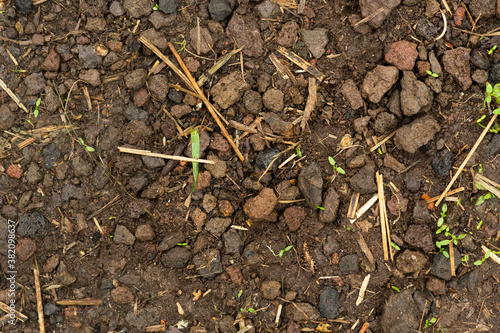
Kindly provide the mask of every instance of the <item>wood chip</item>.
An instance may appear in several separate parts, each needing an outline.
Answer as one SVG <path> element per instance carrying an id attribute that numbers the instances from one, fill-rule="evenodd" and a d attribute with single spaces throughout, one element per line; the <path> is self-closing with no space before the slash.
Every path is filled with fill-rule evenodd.
<path id="1" fill-rule="evenodd" d="M 358 240 L 358 244 L 359 244 L 361 249 L 366 256 L 369 262 L 373 265 L 375 264 L 374 258 L 372 253 L 369 248 L 366 242 L 365 241 L 364 237 L 360 234 L 360 238 Z"/>
<path id="2" fill-rule="evenodd" d="M 355 192 L 354 192 L 351 197 L 350 203 L 347 215 L 348 218 L 351 219 L 355 218 L 356 211 L 358 206 L 360 194 Z"/>
<path id="3" fill-rule="evenodd" d="M 296 54 L 290 51 L 289 51 L 282 47 L 279 47 L 277 51 L 291 61 L 304 70 L 308 72 L 312 75 L 317 78 L 319 82 L 323 81 L 323 80 L 326 76 L 308 62 L 306 61 Z"/>
<path id="4" fill-rule="evenodd" d="M 301 126 L 302 130 L 304 130 L 311 115 L 313 110 L 315 109 L 317 100 L 317 87 L 316 80 L 313 76 L 309 78 L 309 82 L 308 93 L 309 91 L 308 97 L 304 111 L 304 114 L 302 115 Z"/>
<path id="5" fill-rule="evenodd" d="M 358 306 L 362 303 L 371 275 L 369 273 L 364 279 L 362 283 L 356 303 L 356 306 Z"/>
<path id="6" fill-rule="evenodd" d="M 36 293 L 37 307 L 38 318 L 40 333 L 45 333 L 44 315 L 43 310 L 42 295 L 40 286 L 39 273 L 38 269 L 35 268 L 34 271 L 35 289 Z"/>

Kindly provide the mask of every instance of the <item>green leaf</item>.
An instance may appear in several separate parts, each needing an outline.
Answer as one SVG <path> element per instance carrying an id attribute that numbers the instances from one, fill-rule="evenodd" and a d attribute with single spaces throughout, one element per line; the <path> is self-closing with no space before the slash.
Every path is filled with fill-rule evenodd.
<path id="1" fill-rule="evenodd" d="M 35 106 L 37 109 L 40 105 L 41 103 L 41 99 L 43 98 L 38 98 L 35 104 Z"/>
<path id="2" fill-rule="evenodd" d="M 489 248 L 488 251 L 485 253 L 484 260 L 490 257 L 490 256 L 492 252 Z"/>
<path id="3" fill-rule="evenodd" d="M 290 250 L 294 247 L 291 245 L 287 246 L 284 250 L 285 252 Z"/>
<path id="4" fill-rule="evenodd" d="M 249 307 L 248 312 L 252 313 L 256 312 L 256 310 L 252 308 L 250 308 Z"/>
<path id="5" fill-rule="evenodd" d="M 484 197 L 485 200 L 490 199 L 492 194 L 490 191 L 489 193 L 487 193 Z"/>
<path id="6" fill-rule="evenodd" d="M 243 290 L 240 290 L 238 293 L 238 297 L 239 299 L 242 295 L 243 293 Z"/>
<path id="7" fill-rule="evenodd" d="M 485 200 L 484 196 L 480 196 L 477 201 L 475 205 L 478 206 L 484 203 L 485 201 Z"/>
<path id="8" fill-rule="evenodd" d="M 345 175 L 345 173 L 344 169 L 340 168 L 342 167 L 337 167 L 336 170 L 337 172 L 343 175 Z"/>
<path id="9" fill-rule="evenodd" d="M 278 257 L 282 258 L 283 254 L 284 254 L 284 250 L 283 249 L 281 250 L 280 251 L 278 255 Z"/>
<path id="10" fill-rule="evenodd" d="M 191 147 L 192 153 L 192 157 L 196 159 L 200 159 L 200 143 L 199 134 L 197 129 L 193 129 L 195 130 L 191 130 L 191 141 L 192 145 Z M 197 184 L 197 180 L 199 169 L 199 162 L 194 162 L 192 163 L 193 167 L 193 179 L 194 177 L 193 185 L 191 193 L 193 193 L 195 190 Z"/>
<path id="11" fill-rule="evenodd" d="M 443 255 L 447 258 L 451 258 L 450 257 L 447 251 L 442 251 Z"/>
<path id="12" fill-rule="evenodd" d="M 80 137 L 78 137 L 78 140 L 80 144 L 85 145 L 84 140 Z"/>
<path id="13" fill-rule="evenodd" d="M 37 107 L 34 111 L 34 117 L 37 118 L 39 113 L 39 109 L 38 111 Z"/>
<path id="14" fill-rule="evenodd" d="M 324 207 L 320 206 L 316 206 L 317 209 L 324 210 Z"/>
<path id="15" fill-rule="evenodd" d="M 436 242 L 437 247 L 440 248 L 443 246 L 447 245 L 452 241 L 450 240 L 442 240 L 444 241 L 440 241 Z"/>
<path id="16" fill-rule="evenodd" d="M 302 157 L 302 154 L 300 146 L 297 146 L 296 149 L 296 154 L 298 157 Z"/>
<path id="17" fill-rule="evenodd" d="M 486 92 L 487 94 L 491 94 L 493 92 L 493 88 L 489 82 L 487 82 L 486 85 Z"/>
<path id="18" fill-rule="evenodd" d="M 447 211 L 448 206 L 447 205 L 446 203 L 442 205 L 442 214 L 440 214 L 444 217 L 447 215 L 445 215 Z M 444 213 L 444 216 L 443 215 Z"/>
<path id="19" fill-rule="evenodd" d="M 442 226 L 444 222 L 444 218 L 442 217 L 438 219 L 437 226 L 440 227 Z"/>
<path id="20" fill-rule="evenodd" d="M 329 163 L 333 166 L 335 166 L 336 163 L 334 159 L 332 158 L 334 157 L 329 156 L 328 159 Z"/>
<path id="21" fill-rule="evenodd" d="M 468 235 L 464 234 L 459 234 L 461 235 L 457 236 L 457 239 L 460 240 L 466 237 Z"/>
<path id="22" fill-rule="evenodd" d="M 492 111 L 494 115 L 495 114 L 500 115 L 500 108 L 498 108 Z"/>
<path id="23" fill-rule="evenodd" d="M 474 264 L 474 265 L 478 266 L 482 264 L 483 262 L 483 260 L 477 260 L 479 261 L 475 261 Z"/>
<path id="24" fill-rule="evenodd" d="M 401 290 L 397 287 L 393 285 L 390 287 L 399 293 L 400 291 Z"/>
<path id="25" fill-rule="evenodd" d="M 401 250 L 399 246 L 393 242 L 391 240 L 390 244 L 392 247 L 399 251 Z"/>
<path id="26" fill-rule="evenodd" d="M 89 146 L 85 146 L 85 149 L 89 152 L 93 152 L 96 150 L 94 148 Z"/>
<path id="27" fill-rule="evenodd" d="M 153 8 L 154 11 L 157 11 L 159 9 L 159 5 L 157 4 L 155 4 Z"/>

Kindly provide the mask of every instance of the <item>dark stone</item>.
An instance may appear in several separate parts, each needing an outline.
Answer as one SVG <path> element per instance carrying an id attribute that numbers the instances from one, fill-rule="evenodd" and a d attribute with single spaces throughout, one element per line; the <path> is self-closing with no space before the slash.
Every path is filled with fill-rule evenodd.
<path id="1" fill-rule="evenodd" d="M 47 230 L 50 226 L 42 214 L 38 212 L 26 214 L 20 217 L 17 229 L 17 233 L 22 236 L 35 237 L 39 237 L 43 235 Z"/>
<path id="2" fill-rule="evenodd" d="M 14 0 L 14 2 L 15 6 L 20 13 L 24 16 L 26 16 L 31 13 L 31 12 L 34 8 L 33 2 L 30 0 Z"/>
<path id="3" fill-rule="evenodd" d="M 340 259 L 339 266 L 341 272 L 344 273 L 357 273 L 359 269 L 358 260 L 358 256 L 355 254 L 350 254 L 352 255 L 348 255 L 344 256 Z"/>
<path id="4" fill-rule="evenodd" d="M 441 251 L 436 255 L 435 255 L 430 273 L 431 274 L 446 281 L 450 280 L 452 276 L 451 274 L 450 259 L 445 256 Z M 455 246 L 454 253 L 454 260 L 456 268 L 460 267 L 461 259 L 461 255 Z M 445 247 L 445 250 L 448 250 L 448 247 Z"/>
<path id="5" fill-rule="evenodd" d="M 495 134 L 487 146 L 487 152 L 488 156 L 492 156 L 496 155 L 500 153 L 500 134 Z"/>
<path id="6" fill-rule="evenodd" d="M 265 170 L 266 170 L 270 163 L 272 162 L 276 155 L 280 153 L 281 152 L 277 149 L 268 149 L 264 151 L 259 153 L 256 158 L 256 164 L 260 169 Z M 272 166 L 271 168 L 272 172 L 276 170 L 279 164 L 279 161 L 275 161 Z"/>
<path id="7" fill-rule="evenodd" d="M 439 35 L 439 29 L 427 19 L 423 18 L 418 21 L 418 22 L 416 30 L 416 34 L 424 38 L 428 41 L 432 40 Z"/>
<path id="8" fill-rule="evenodd" d="M 57 313 L 59 310 L 59 309 L 55 304 L 51 303 L 46 303 L 43 308 L 43 312 L 45 316 L 50 316 Z"/>
<path id="9" fill-rule="evenodd" d="M 453 165 L 454 155 L 451 151 L 445 149 L 436 153 L 436 154 L 432 162 L 432 166 L 435 172 L 440 175 L 445 176 L 449 176 L 449 173 Z"/>
<path id="10" fill-rule="evenodd" d="M 177 104 L 183 103 L 182 102 L 184 97 L 182 92 L 180 91 L 174 90 L 176 89 L 170 88 L 168 94 L 168 99 Z"/>
<path id="11" fill-rule="evenodd" d="M 187 263 L 191 257 L 191 255 L 188 249 L 184 247 L 175 247 L 170 250 L 162 254 L 161 260 L 162 264 L 168 268 L 184 268 Z"/>
<path id="12" fill-rule="evenodd" d="M 158 7 L 160 10 L 166 14 L 171 14 L 176 12 L 177 10 L 178 4 L 178 0 L 159 0 Z"/>
<path id="13" fill-rule="evenodd" d="M 340 295 L 337 290 L 327 286 L 323 288 L 320 297 L 319 306 L 319 310 L 322 316 L 328 319 L 334 319 L 338 317 L 339 313 L 339 305 L 340 307 L 339 301 Z"/>
<path id="14" fill-rule="evenodd" d="M 490 82 L 493 84 L 500 83 L 500 63 L 496 63 L 498 64 L 493 65 L 489 73 Z"/>
<path id="15" fill-rule="evenodd" d="M 322 199 L 322 192 L 323 180 L 320 169 L 316 163 L 312 163 L 302 169 L 300 174 L 298 178 L 298 186 L 301 192 L 307 203 L 311 208 L 316 209 L 317 206 L 321 205 Z"/>
<path id="16" fill-rule="evenodd" d="M 229 17 L 232 13 L 233 9 L 229 1 L 225 0 L 211 0 L 208 7 L 212 20 L 218 22 L 222 21 Z"/>

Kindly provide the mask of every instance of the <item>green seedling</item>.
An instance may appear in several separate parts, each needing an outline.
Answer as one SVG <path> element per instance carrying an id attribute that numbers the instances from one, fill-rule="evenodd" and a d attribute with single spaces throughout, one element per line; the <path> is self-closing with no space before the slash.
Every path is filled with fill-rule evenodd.
<path id="1" fill-rule="evenodd" d="M 341 174 L 345 175 L 345 171 L 341 167 L 337 166 L 335 160 L 334 161 L 333 157 L 329 156 L 328 159 L 329 163 L 332 165 L 333 169 L 333 171 Z"/>
<path id="2" fill-rule="evenodd" d="M 476 204 L 474 205 L 478 206 L 482 204 L 487 200 L 491 198 L 495 198 L 495 195 L 490 192 L 486 193 L 488 194 L 482 195 L 480 196 L 476 202 Z"/>
<path id="3" fill-rule="evenodd" d="M 107 219 L 110 220 L 116 219 L 116 217 L 112 216 L 111 216 Z"/>
<path id="4" fill-rule="evenodd" d="M 159 5 L 157 4 L 155 4 L 153 8 L 154 12 L 155 11 L 159 10 Z"/>
<path id="5" fill-rule="evenodd" d="M 499 133 L 500 131 L 500 127 L 497 122 L 490 127 L 489 132 L 495 133 Z M 477 120 L 476 121 L 477 124 L 483 128 L 485 128 L 485 126 L 481 123 L 486 117 L 486 115 L 483 115 Z"/>
<path id="6" fill-rule="evenodd" d="M 428 75 L 436 78 L 440 76 L 438 75 L 440 74 L 434 73 L 430 70 L 426 70 L 426 72 Z"/>
<path id="7" fill-rule="evenodd" d="M 468 263 L 469 257 L 468 255 L 464 255 L 461 259 L 461 260 L 463 264 L 463 265 L 467 265 Z"/>
<path id="8" fill-rule="evenodd" d="M 80 137 L 78 137 L 78 141 L 84 148 L 86 150 L 89 152 L 92 152 L 96 150 L 92 147 L 85 144 L 83 139 Z"/>
<path id="9" fill-rule="evenodd" d="M 483 168 L 482 163 L 479 163 L 478 173 L 482 174 L 481 173 L 483 172 Z"/>
<path id="10" fill-rule="evenodd" d="M 12 72 L 19 73 L 23 73 L 27 72 L 27 70 L 21 69 L 11 69 Z"/>
<path id="11" fill-rule="evenodd" d="M 278 257 L 281 258 L 283 257 L 284 253 L 292 249 L 294 247 L 291 245 L 283 249 L 278 252 L 278 254 L 277 254 L 268 246 L 267 246 L 269 250 L 270 250 L 273 255 Z"/>
<path id="12" fill-rule="evenodd" d="M 37 118 L 39 113 L 39 110 L 38 109 L 41 103 L 41 98 L 38 98 L 35 104 L 34 115 L 35 118 Z"/>
<path id="13" fill-rule="evenodd" d="M 384 154 L 383 153 L 381 149 L 379 147 L 377 150 L 380 155 Z"/>
<path id="14" fill-rule="evenodd" d="M 440 218 L 438 219 L 437 226 L 440 227 L 443 225 L 445 217 L 448 215 L 446 215 L 447 209 L 447 204 L 443 204 L 442 206 L 442 210 L 440 214 Z"/>
<path id="15" fill-rule="evenodd" d="M 437 322 L 437 318 L 434 317 L 429 320 L 426 320 L 424 325 L 423 329 L 425 329 L 431 326 Z"/>
<path id="16" fill-rule="evenodd" d="M 350 227 L 346 227 L 346 230 L 349 231 L 352 229 Z"/>
<path id="17" fill-rule="evenodd" d="M 500 98 L 500 83 L 496 84 L 493 86 L 488 82 L 487 81 L 486 86 L 485 97 L 483 105 L 483 108 L 486 108 L 486 106 L 490 107 L 490 103 L 492 102 L 492 97 L 495 97 L 495 101 Z M 500 112 L 499 109 L 497 109 L 492 112 L 498 114 L 500 114 L 495 112 L 495 111 Z"/>
<path id="18" fill-rule="evenodd" d="M 189 244 L 187 243 L 178 243 L 175 245 L 180 246 L 186 246 Z"/>
<path id="19" fill-rule="evenodd" d="M 395 249 L 399 251 L 401 250 L 399 246 L 393 242 L 391 241 L 390 240 L 390 245 Z"/>
<path id="20" fill-rule="evenodd" d="M 253 308 L 247 308 L 249 309 L 240 308 L 240 312 L 253 313 L 254 313 L 257 311 Z"/>
<path id="21" fill-rule="evenodd" d="M 460 205 L 461 201 L 461 198 L 459 198 L 456 204 L 457 206 Z"/>
<path id="22" fill-rule="evenodd" d="M 489 248 L 488 250 L 483 257 L 479 260 L 475 262 L 474 261 L 474 265 L 478 266 L 482 265 L 485 260 L 490 257 L 490 256 L 492 252 Z"/>
<path id="23" fill-rule="evenodd" d="M 191 145 L 192 151 L 192 157 L 198 159 L 200 158 L 200 143 L 199 134 L 197 129 L 193 129 L 195 130 L 191 130 L 191 139 L 192 147 Z M 199 169 L 199 162 L 194 162 L 192 163 L 193 167 L 193 175 L 194 179 L 192 188 L 191 192 L 192 194 L 195 190 L 197 184 L 197 180 Z"/>
<path id="24" fill-rule="evenodd" d="M 391 285 L 391 288 L 399 293 L 400 291 L 401 290 L 397 287 L 393 285 Z"/>
<path id="25" fill-rule="evenodd" d="M 181 45 L 181 47 L 178 51 L 177 49 L 177 52 L 180 52 L 184 50 L 186 45 L 186 41 L 185 39 L 181 42 L 175 42 L 175 44 Z"/>
<path id="26" fill-rule="evenodd" d="M 492 53 L 497 49 L 497 45 L 495 45 L 489 50 L 488 51 L 488 55 L 494 54 Z"/>
<path id="27" fill-rule="evenodd" d="M 241 298 L 242 294 L 243 294 L 243 290 L 239 290 L 238 294 L 238 298 Z"/>
<path id="28" fill-rule="evenodd" d="M 316 209 L 322 210 L 326 209 L 324 207 L 320 206 L 316 206 Z"/>
<path id="29" fill-rule="evenodd" d="M 481 227 L 483 223 L 483 222 L 481 219 L 476 228 L 478 231 Z"/>
<path id="30" fill-rule="evenodd" d="M 296 149 L 296 154 L 299 158 L 302 157 L 301 147 L 299 146 L 297 146 Z"/>
<path id="31" fill-rule="evenodd" d="M 454 246 L 458 244 L 458 240 L 460 240 L 466 237 L 466 234 L 461 234 L 457 236 L 451 233 L 449 228 L 444 222 L 446 216 L 447 208 L 448 208 L 446 204 L 443 204 L 441 213 L 437 223 L 438 228 L 435 234 L 438 234 L 444 231 L 445 235 L 449 239 L 445 239 L 441 241 L 436 241 L 436 245 L 446 258 L 449 258 L 449 253 L 443 248 L 453 242 Z"/>

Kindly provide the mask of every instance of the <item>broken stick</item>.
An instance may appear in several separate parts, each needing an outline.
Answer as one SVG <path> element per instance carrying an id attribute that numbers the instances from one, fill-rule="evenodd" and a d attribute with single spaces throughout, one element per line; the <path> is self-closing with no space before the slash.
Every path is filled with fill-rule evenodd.
<path id="1" fill-rule="evenodd" d="M 22 102 L 18 99 L 16 95 L 10 90 L 4 82 L 4 81 L 0 79 L 0 85 L 7 93 L 18 106 L 19 107 L 24 111 L 27 113 L 29 113 L 29 112 Z"/>
<path id="2" fill-rule="evenodd" d="M 215 162 L 213 161 L 208 160 L 204 159 L 198 159 L 180 156 L 170 155 L 161 154 L 157 153 L 153 153 L 149 151 L 124 147 L 119 146 L 121 147 L 118 147 L 119 151 L 121 152 L 140 155 L 168 159 L 180 161 L 190 162 L 194 162 L 210 164 L 215 164 Z"/>
<path id="3" fill-rule="evenodd" d="M 195 90 L 198 94 L 207 108 L 221 130 L 221 131 L 224 136 L 228 141 L 234 150 L 241 161 L 243 162 L 245 159 L 241 152 L 239 150 L 235 143 L 217 114 L 214 107 L 208 100 L 205 96 L 203 92 L 196 82 L 194 78 L 189 71 L 186 66 L 184 62 L 174 47 L 172 43 L 168 42 L 168 46 L 175 57 L 191 83 L 191 85 Z"/>
<path id="4" fill-rule="evenodd" d="M 309 78 L 309 82 L 308 93 L 309 91 L 308 97 L 302 118 L 301 122 L 301 126 L 302 130 L 304 130 L 311 115 L 313 110 L 314 110 L 316 105 L 317 99 L 317 87 L 316 80 L 313 76 Z"/>
<path id="5" fill-rule="evenodd" d="M 40 333 L 45 333 L 44 316 L 43 310 L 42 297 L 39 278 L 39 272 L 37 268 L 34 269 L 35 286 L 36 292 L 37 308 L 39 325 Z"/>

